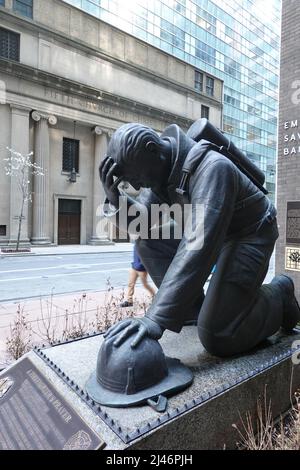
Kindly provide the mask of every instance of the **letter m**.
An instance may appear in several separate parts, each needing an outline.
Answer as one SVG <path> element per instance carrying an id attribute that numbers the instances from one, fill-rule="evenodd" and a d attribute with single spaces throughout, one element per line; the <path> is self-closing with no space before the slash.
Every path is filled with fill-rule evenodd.
<path id="1" fill-rule="evenodd" d="M 151 219 L 150 223 L 151 227 L 151 239 L 159 239 L 161 233 L 161 238 L 167 240 L 174 237 L 176 239 L 181 239 L 183 234 L 183 211 L 181 205 L 176 203 L 169 205 L 165 203 L 161 204 L 151 204 Z M 173 232 L 171 237 L 171 227 Z"/>

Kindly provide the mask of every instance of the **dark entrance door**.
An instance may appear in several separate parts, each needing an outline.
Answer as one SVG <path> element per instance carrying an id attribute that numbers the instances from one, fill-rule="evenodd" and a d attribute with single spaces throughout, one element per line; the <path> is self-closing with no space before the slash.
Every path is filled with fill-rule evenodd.
<path id="1" fill-rule="evenodd" d="M 63 245 L 80 244 L 80 238 L 81 216 L 81 200 L 63 199 L 59 199 L 58 210 L 58 244 Z"/>

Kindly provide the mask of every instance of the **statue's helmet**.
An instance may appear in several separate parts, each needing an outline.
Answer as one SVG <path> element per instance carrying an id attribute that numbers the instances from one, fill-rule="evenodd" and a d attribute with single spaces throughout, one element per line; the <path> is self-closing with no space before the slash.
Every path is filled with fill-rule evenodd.
<path id="1" fill-rule="evenodd" d="M 86 390 L 88 394 L 94 401 L 103 405 L 114 407 L 125 407 L 145 403 L 148 399 L 157 397 L 161 395 L 170 395 L 187 387 L 193 380 L 193 373 L 177 359 L 166 357 L 159 342 L 147 337 L 142 340 L 137 347 L 131 348 L 132 338 L 128 337 L 119 347 L 113 345 L 115 338 L 106 339 L 102 344 L 98 356 L 96 372 L 91 375 L 86 385 Z"/>

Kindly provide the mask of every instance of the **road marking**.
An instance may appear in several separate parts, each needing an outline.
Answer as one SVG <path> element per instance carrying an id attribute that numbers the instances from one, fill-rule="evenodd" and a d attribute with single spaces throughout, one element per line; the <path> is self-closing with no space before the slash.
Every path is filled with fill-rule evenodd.
<path id="1" fill-rule="evenodd" d="M 0 275 L 3 274 L 7 274 L 17 272 L 24 272 L 35 271 L 55 269 L 63 268 L 64 269 L 77 269 L 86 268 L 86 269 L 92 266 L 102 266 L 106 265 L 125 264 L 129 265 L 128 261 L 114 261 L 116 262 L 112 262 L 81 264 L 68 264 L 55 266 L 35 268 L 17 269 L 5 271 L 0 271 Z"/>
<path id="2" fill-rule="evenodd" d="M 60 277 L 72 276 L 81 275 L 86 275 L 100 273 L 107 273 L 124 271 L 128 271 L 128 268 L 122 268 L 120 269 L 110 269 L 109 272 L 106 270 L 100 270 L 90 271 L 75 273 L 62 273 L 45 276 L 26 277 L 22 278 L 2 279 L 0 279 L 0 282 L 7 282 L 32 280 L 41 279 L 46 279 Z"/>

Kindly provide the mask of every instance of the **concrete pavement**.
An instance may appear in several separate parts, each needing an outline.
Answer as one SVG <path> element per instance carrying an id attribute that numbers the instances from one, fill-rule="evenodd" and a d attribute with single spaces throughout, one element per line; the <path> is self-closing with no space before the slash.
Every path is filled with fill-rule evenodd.
<path id="1" fill-rule="evenodd" d="M 1 258 L 8 257 L 18 257 L 25 256 L 23 257 L 34 256 L 64 255 L 75 254 L 83 254 L 104 253 L 108 253 L 131 252 L 133 249 L 133 243 L 118 243 L 106 245 L 99 245 L 95 246 L 89 245 L 69 245 L 47 246 L 43 247 L 37 246 L 31 246 L 31 253 L 0 253 Z"/>
<path id="2" fill-rule="evenodd" d="M 122 287 L 127 285 L 128 273 L 132 260 L 132 252 L 109 252 L 107 253 L 94 253 L 84 254 L 78 253 L 65 255 L 61 254 L 42 256 L 39 255 L 31 257 L 7 257 L 0 259 L 0 302 L 21 299 L 44 296 L 48 296 L 52 293 L 59 294 L 74 292 L 106 290 L 108 279 L 114 287 Z"/>
<path id="3" fill-rule="evenodd" d="M 78 318 L 91 325 L 99 311 L 104 319 L 107 312 L 107 295 L 114 296 L 115 307 L 120 302 L 127 284 L 127 279 L 132 253 L 132 243 L 118 245 L 94 247 L 80 246 L 38 248 L 33 257 L 29 258 L 25 256 L 14 257 L 6 256 L 0 258 L 0 369 L 7 365 L 6 346 L 6 339 L 10 334 L 10 327 L 13 323 L 19 304 L 32 328 L 34 341 L 43 341 L 41 330 L 48 329 L 49 333 L 61 332 L 66 325 L 66 318 L 70 324 Z M 139 285 L 136 291 L 137 301 L 141 305 L 147 303 L 147 297 L 143 289 Z M 121 314 L 128 315 L 127 310 L 113 308 L 116 322 Z M 106 291 L 106 282 L 109 277 L 114 288 L 109 295 Z M 269 282 L 274 274 L 274 267 L 272 262 L 265 282 Z M 206 282 L 205 290 L 209 287 Z M 51 290 L 55 295 L 51 296 Z"/>
<path id="4" fill-rule="evenodd" d="M 105 326 L 106 317 L 115 322 L 123 317 L 127 317 L 134 312 L 134 314 L 144 314 L 146 305 L 150 304 L 150 298 L 142 287 L 137 286 L 135 293 L 135 303 L 133 308 L 119 308 L 119 304 L 124 298 L 124 289 L 118 288 L 107 291 L 72 293 L 61 295 L 50 296 L 42 298 L 34 298 L 18 301 L 0 303 L 0 370 L 8 365 L 10 361 L 6 351 L 6 342 L 7 338 L 11 337 L 11 329 L 17 316 L 18 307 L 20 309 L 27 323 L 30 327 L 32 335 L 32 344 L 47 344 L 49 337 L 54 341 L 61 339 L 64 331 L 75 331 L 82 327 L 82 330 L 91 332 L 97 329 L 97 325 Z"/>
<path id="5" fill-rule="evenodd" d="M 32 254 L 2 255 L 0 259 L 0 369 L 7 365 L 6 342 L 19 307 L 32 329 L 32 342 L 46 342 L 45 330 L 54 338 L 62 334 L 68 321 L 68 328 L 78 328 L 78 322 L 83 323 L 85 328 L 92 329 L 92 325 L 100 311 L 105 318 L 105 309 L 108 310 L 107 302 L 118 304 L 124 296 L 132 254 L 133 245 L 129 243 L 122 243 L 114 245 L 94 246 L 79 245 L 67 246 L 33 248 Z M 145 302 L 143 289 L 137 285 L 136 294 L 137 301 Z M 113 307 L 114 316 L 127 315 L 129 311 Z M 107 292 L 107 282 L 109 278 L 114 289 Z"/>

